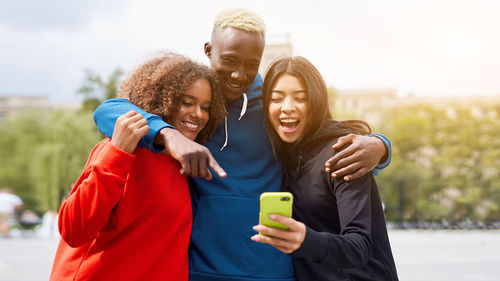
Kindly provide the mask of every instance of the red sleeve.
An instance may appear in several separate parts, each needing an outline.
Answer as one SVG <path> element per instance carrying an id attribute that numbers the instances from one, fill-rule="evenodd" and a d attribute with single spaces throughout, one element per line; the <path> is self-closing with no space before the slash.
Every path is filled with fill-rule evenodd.
<path id="1" fill-rule="evenodd" d="M 102 229 L 108 221 L 112 210 L 116 206 L 120 199 L 125 185 L 128 174 L 132 166 L 135 156 L 126 152 L 111 144 L 110 139 L 105 139 L 96 146 L 91 153 L 82 174 L 76 183 L 67 200 L 61 205 L 58 223 L 59 228 L 62 239 L 70 246 L 76 247 L 88 242 L 95 238 L 98 231 Z"/>

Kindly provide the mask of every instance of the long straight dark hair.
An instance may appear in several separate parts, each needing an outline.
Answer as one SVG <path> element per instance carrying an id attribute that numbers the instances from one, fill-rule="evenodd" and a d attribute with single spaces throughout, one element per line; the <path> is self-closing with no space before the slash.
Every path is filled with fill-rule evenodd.
<path id="1" fill-rule="evenodd" d="M 262 92 L 263 92 L 263 99 L 267 128 L 275 154 L 280 155 L 283 149 L 283 143 L 271 124 L 269 110 L 272 88 L 279 77 L 284 74 L 289 74 L 294 76 L 301 80 L 306 87 L 306 91 L 308 95 L 310 104 L 310 115 L 304 136 L 308 136 L 315 133 L 323 124 L 327 120 L 332 120 L 328 105 L 328 93 L 326 85 L 321 75 L 311 62 L 305 58 L 300 56 L 288 57 L 279 58 L 272 62 L 268 68 L 264 80 Z M 345 120 L 341 122 L 355 133 L 365 135 L 371 133 L 371 128 L 367 123 L 361 120 Z"/>

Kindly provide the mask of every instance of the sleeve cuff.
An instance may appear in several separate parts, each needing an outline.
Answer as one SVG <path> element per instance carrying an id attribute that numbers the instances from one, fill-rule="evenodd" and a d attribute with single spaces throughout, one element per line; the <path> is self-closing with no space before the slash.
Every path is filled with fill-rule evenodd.
<path id="1" fill-rule="evenodd" d="M 120 178 L 125 179 L 130 171 L 136 156 L 125 151 L 112 144 L 110 140 L 108 140 L 108 143 L 106 143 L 97 157 L 95 161 L 103 170 L 108 171 L 113 174 Z"/>
<path id="2" fill-rule="evenodd" d="M 150 119 L 149 122 L 149 131 L 147 135 L 143 136 L 144 143 L 149 147 L 146 147 L 154 153 L 158 153 L 164 150 L 164 146 L 162 145 L 157 145 L 153 142 L 157 134 L 164 128 L 170 128 L 175 129 L 175 127 L 167 123 L 160 119 Z"/>
<path id="3" fill-rule="evenodd" d="M 378 138 L 383 141 L 384 144 L 387 150 L 387 155 L 388 155 L 387 159 L 383 162 L 378 164 L 373 171 L 373 173 L 375 176 L 379 174 L 378 173 L 389 165 L 391 161 L 392 157 L 392 148 L 390 140 L 385 136 L 381 134 L 377 133 L 373 133 L 375 134 L 371 134 L 368 136 L 373 136 Z"/>
<path id="4" fill-rule="evenodd" d="M 306 235 L 301 247 L 291 254 L 293 257 L 300 258 L 310 258 L 315 261 L 320 261 L 326 256 L 328 245 L 328 239 L 325 235 L 310 228 L 306 226 Z"/>

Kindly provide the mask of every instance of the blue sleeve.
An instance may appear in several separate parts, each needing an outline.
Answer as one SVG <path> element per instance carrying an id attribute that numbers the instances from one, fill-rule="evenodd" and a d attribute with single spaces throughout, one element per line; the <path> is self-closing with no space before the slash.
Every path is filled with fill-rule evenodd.
<path id="1" fill-rule="evenodd" d="M 147 148 L 153 152 L 157 153 L 163 150 L 164 146 L 155 145 L 154 142 L 155 137 L 160 130 L 167 127 L 176 129 L 167 123 L 160 117 L 146 112 L 129 101 L 122 98 L 115 98 L 106 101 L 99 106 L 94 113 L 94 120 L 99 130 L 108 137 L 111 137 L 113 133 L 116 121 L 120 116 L 131 110 L 134 110 L 144 116 L 148 122 L 149 128 L 148 134 L 142 137 L 138 145 L 140 147 Z"/>
<path id="2" fill-rule="evenodd" d="M 382 163 L 379 163 L 372 172 L 375 176 L 379 174 L 378 173 L 387 167 L 390 163 L 392 156 L 392 149 L 390 140 L 385 136 L 381 134 L 375 133 L 376 134 L 371 134 L 368 136 L 374 136 L 382 140 L 386 147 L 388 156 L 386 160 Z"/>

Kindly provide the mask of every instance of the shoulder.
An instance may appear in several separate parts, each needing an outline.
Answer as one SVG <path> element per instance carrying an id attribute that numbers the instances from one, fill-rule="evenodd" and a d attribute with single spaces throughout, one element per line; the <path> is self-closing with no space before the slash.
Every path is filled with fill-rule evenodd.
<path id="1" fill-rule="evenodd" d="M 309 136 L 304 139 L 299 145 L 301 150 L 308 154 L 318 155 L 322 158 L 328 159 L 333 156 L 335 152 L 332 148 L 339 138 L 348 134 L 351 132 L 345 125 L 338 121 L 334 120 L 326 120 L 319 129 Z"/>
<path id="2" fill-rule="evenodd" d="M 261 75 L 259 74 L 258 73 L 255 79 L 251 85 L 246 89 L 246 93 L 250 101 L 251 100 L 262 97 L 262 88 L 263 80 Z"/>

